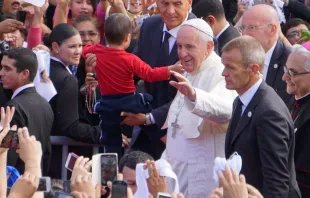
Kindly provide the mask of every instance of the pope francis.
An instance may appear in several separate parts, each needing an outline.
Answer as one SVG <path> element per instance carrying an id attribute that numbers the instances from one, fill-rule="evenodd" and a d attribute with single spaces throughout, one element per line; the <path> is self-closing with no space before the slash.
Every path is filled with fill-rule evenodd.
<path id="1" fill-rule="evenodd" d="M 183 76 L 176 73 L 172 74 L 178 79 L 178 82 L 172 81 L 169 83 L 179 90 L 174 100 L 171 105 L 164 128 L 168 128 L 167 136 L 166 151 L 163 155 L 170 163 L 179 180 L 180 190 L 186 197 L 193 198 L 206 198 L 211 191 L 217 186 L 213 178 L 213 173 L 214 159 L 217 157 L 225 157 L 224 151 L 225 135 L 231 115 L 233 101 L 237 94 L 233 91 L 230 91 L 225 88 L 225 81 L 221 74 L 224 68 L 221 62 L 221 58 L 214 52 L 213 33 L 211 28 L 203 19 L 192 19 L 187 21 L 181 26 L 177 36 L 178 55 L 182 65 L 186 72 Z"/>

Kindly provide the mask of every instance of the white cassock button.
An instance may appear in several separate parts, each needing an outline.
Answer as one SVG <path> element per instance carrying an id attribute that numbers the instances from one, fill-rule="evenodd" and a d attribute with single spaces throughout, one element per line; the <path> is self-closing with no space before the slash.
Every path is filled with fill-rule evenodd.
<path id="1" fill-rule="evenodd" d="M 252 115 L 252 113 L 250 112 L 248 112 L 248 117 L 251 117 Z"/>
<path id="2" fill-rule="evenodd" d="M 274 64 L 274 68 L 277 69 L 278 68 L 278 64 Z"/>

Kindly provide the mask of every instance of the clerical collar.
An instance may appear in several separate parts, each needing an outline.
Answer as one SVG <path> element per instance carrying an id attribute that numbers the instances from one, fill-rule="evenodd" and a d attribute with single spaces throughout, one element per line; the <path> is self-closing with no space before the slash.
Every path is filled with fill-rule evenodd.
<path id="1" fill-rule="evenodd" d="M 307 94 L 299 98 L 296 98 L 295 96 L 295 100 L 298 101 L 299 104 L 303 103 L 309 100 L 310 100 L 310 93 Z"/>
<path id="2" fill-rule="evenodd" d="M 11 98 L 12 99 L 13 99 L 22 91 L 28 88 L 34 87 L 34 84 L 33 83 L 29 83 L 29 84 L 24 85 L 15 90 Z"/>

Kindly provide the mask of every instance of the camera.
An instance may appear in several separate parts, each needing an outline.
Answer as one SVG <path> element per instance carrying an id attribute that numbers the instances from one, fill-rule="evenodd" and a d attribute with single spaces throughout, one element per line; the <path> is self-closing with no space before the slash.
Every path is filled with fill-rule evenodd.
<path id="1" fill-rule="evenodd" d="M 6 41 L 0 41 L 0 54 L 1 54 L 5 51 L 9 50 L 10 47 L 8 42 Z"/>

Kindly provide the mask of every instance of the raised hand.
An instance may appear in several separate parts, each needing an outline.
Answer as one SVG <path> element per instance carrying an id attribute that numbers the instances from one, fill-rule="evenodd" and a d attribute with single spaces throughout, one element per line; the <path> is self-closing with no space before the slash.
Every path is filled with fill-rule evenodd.
<path id="1" fill-rule="evenodd" d="M 77 176 L 81 175 L 82 176 L 88 176 L 92 174 L 89 171 L 91 167 L 92 161 L 88 159 L 90 158 L 84 158 L 83 156 L 79 156 L 81 157 L 78 157 L 74 165 L 72 172 L 71 181 L 75 180 Z"/>
<path id="2" fill-rule="evenodd" d="M 25 172 L 15 183 L 10 191 L 9 198 L 29 198 L 33 196 L 37 189 L 39 184 L 39 178 L 32 174 L 28 172 Z"/>
<path id="3" fill-rule="evenodd" d="M 247 198 L 248 196 L 248 192 L 245 180 L 245 177 L 242 175 L 239 176 L 234 170 L 231 170 L 227 165 L 224 172 L 221 172 L 221 171 L 218 173 L 220 186 L 224 187 L 223 188 L 223 198 Z"/>
<path id="4" fill-rule="evenodd" d="M 154 197 L 156 197 L 159 192 L 166 193 L 167 193 L 167 186 L 166 181 L 164 177 L 160 176 L 158 172 L 154 161 L 147 160 L 145 165 L 144 168 L 147 169 L 148 169 L 149 175 L 150 176 L 147 180 L 147 183 L 149 191 L 152 195 Z"/>
<path id="5" fill-rule="evenodd" d="M 94 197 L 96 196 L 96 192 L 95 189 L 92 184 L 92 179 L 91 175 L 87 174 L 85 175 L 79 175 L 74 178 L 76 179 L 71 180 L 71 190 L 74 191 L 86 194 L 89 197 Z"/>
<path id="6" fill-rule="evenodd" d="M 180 74 L 175 72 L 171 72 L 173 76 L 174 75 L 177 78 L 178 82 L 174 81 L 171 81 L 169 82 L 171 86 L 173 86 L 182 94 L 190 99 L 190 100 L 195 101 L 196 99 L 196 94 L 195 90 L 192 86 L 190 82 L 190 81 Z"/>

